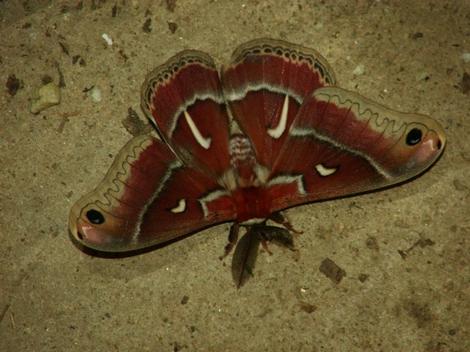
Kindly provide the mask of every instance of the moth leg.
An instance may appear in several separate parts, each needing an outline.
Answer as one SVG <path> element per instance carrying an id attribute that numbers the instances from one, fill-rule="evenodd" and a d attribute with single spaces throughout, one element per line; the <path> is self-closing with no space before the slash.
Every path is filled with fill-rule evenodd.
<path id="1" fill-rule="evenodd" d="M 261 237 L 263 241 L 268 242 L 272 242 L 276 244 L 294 251 L 298 250 L 294 246 L 294 239 L 292 233 L 288 230 L 284 228 L 272 226 L 263 226 L 259 232 Z"/>
<path id="2" fill-rule="evenodd" d="M 274 254 L 270 251 L 270 250 L 268 246 L 269 239 L 268 241 L 264 236 L 260 236 L 261 238 L 261 244 L 264 250 L 270 255 Z"/>
<path id="3" fill-rule="evenodd" d="M 294 228 L 288 219 L 280 212 L 275 212 L 270 215 L 269 219 L 283 226 L 291 232 L 295 234 L 301 234 L 304 232 L 299 230 L 294 229 Z"/>
<path id="4" fill-rule="evenodd" d="M 224 254 L 218 258 L 222 260 L 232 251 L 234 247 L 237 243 L 239 235 L 239 231 L 240 225 L 236 222 L 231 226 L 228 237 L 228 242 L 225 247 L 224 250 Z"/>

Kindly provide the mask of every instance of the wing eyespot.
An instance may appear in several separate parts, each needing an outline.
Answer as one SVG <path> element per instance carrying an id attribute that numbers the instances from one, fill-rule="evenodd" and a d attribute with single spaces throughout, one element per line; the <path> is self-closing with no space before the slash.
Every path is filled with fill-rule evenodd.
<path id="1" fill-rule="evenodd" d="M 94 209 L 91 209 L 86 212 L 86 218 L 93 224 L 103 224 L 105 221 L 105 219 L 102 213 Z"/>
<path id="2" fill-rule="evenodd" d="M 416 128 L 412 128 L 407 134 L 406 139 L 406 144 L 409 146 L 413 146 L 417 144 L 421 141 L 422 137 L 422 132 L 420 129 Z"/>

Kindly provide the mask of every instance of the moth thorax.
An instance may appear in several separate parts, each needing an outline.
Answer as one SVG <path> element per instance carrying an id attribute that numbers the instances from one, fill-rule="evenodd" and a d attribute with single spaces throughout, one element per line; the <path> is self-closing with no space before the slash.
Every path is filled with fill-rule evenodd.
<path id="1" fill-rule="evenodd" d="M 269 218 L 271 206 L 270 198 L 264 187 L 247 187 L 245 188 L 237 188 L 232 194 L 232 196 L 235 201 L 237 212 L 237 221 L 240 223 L 248 222 L 249 223 L 259 222 L 259 220 Z"/>
<path id="2" fill-rule="evenodd" d="M 236 172 L 237 183 L 239 187 L 248 187 L 257 184 L 257 177 L 254 170 L 256 163 L 256 161 L 250 140 L 245 136 L 241 134 L 236 134 L 231 136 L 229 144 L 230 160 L 231 166 Z"/>
<path id="3" fill-rule="evenodd" d="M 255 161 L 253 150 L 250 142 L 248 138 L 241 134 L 236 134 L 231 136 L 229 144 L 229 150 L 231 158 L 231 163 L 234 167 L 238 164 L 242 162 L 251 161 Z"/>

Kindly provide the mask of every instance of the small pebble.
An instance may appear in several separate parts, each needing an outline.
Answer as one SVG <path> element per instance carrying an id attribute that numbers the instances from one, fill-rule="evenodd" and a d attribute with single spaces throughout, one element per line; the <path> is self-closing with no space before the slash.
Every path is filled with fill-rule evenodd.
<path id="1" fill-rule="evenodd" d="M 353 74 L 356 75 L 360 75 L 364 74 L 365 70 L 365 66 L 363 64 L 359 64 L 353 71 Z"/>
<path id="2" fill-rule="evenodd" d="M 101 102 L 102 98 L 101 90 L 98 87 L 94 86 L 88 93 L 88 94 L 92 99 L 95 102 Z"/>
<path id="3" fill-rule="evenodd" d="M 113 45 L 113 41 L 111 37 L 108 34 L 104 33 L 103 32 L 102 37 L 106 42 L 109 46 L 112 46 Z"/>
<path id="4" fill-rule="evenodd" d="M 60 93 L 60 89 L 55 83 L 51 82 L 44 85 L 38 90 L 37 94 L 37 98 L 33 99 L 30 110 L 33 114 L 36 114 L 43 110 L 60 103 L 61 94 Z"/>
<path id="5" fill-rule="evenodd" d="M 470 63 L 470 52 L 467 52 L 462 54 L 462 58 L 465 63 Z"/>

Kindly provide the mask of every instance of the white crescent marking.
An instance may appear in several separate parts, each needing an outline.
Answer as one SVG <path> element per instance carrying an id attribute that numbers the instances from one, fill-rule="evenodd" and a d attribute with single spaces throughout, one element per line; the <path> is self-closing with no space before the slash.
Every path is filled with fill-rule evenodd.
<path id="1" fill-rule="evenodd" d="M 178 205 L 170 210 L 171 212 L 176 214 L 177 213 L 181 213 L 185 211 L 186 209 L 186 200 L 183 198 L 178 201 Z"/>
<path id="2" fill-rule="evenodd" d="M 190 128 L 192 133 L 196 140 L 203 148 L 207 150 L 210 147 L 211 143 L 211 138 L 209 137 L 207 138 L 203 137 L 196 125 L 189 114 L 186 110 L 183 111 L 186 121 Z"/>
<path id="3" fill-rule="evenodd" d="M 277 139 L 281 137 L 286 128 L 287 118 L 288 114 L 288 110 L 289 96 L 286 94 L 283 105 L 279 122 L 277 126 L 271 129 L 268 129 L 268 134 L 275 139 Z"/>
<path id="4" fill-rule="evenodd" d="M 329 176 L 333 174 L 337 171 L 337 168 L 328 168 L 321 164 L 317 164 L 315 167 L 316 171 L 321 175 L 319 176 Z"/>
<path id="5" fill-rule="evenodd" d="M 360 151 L 349 148 L 347 146 L 336 141 L 327 136 L 323 135 L 319 133 L 313 128 L 307 128 L 295 127 L 290 129 L 289 135 L 295 137 L 312 137 L 316 139 L 330 144 L 342 150 L 344 150 L 350 153 L 358 156 L 364 159 L 385 178 L 389 180 L 393 178 L 392 174 L 391 174 L 377 162 L 371 157 L 364 153 Z"/>

